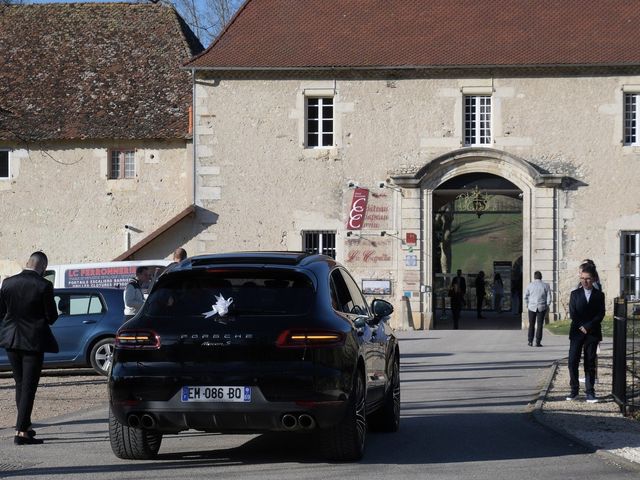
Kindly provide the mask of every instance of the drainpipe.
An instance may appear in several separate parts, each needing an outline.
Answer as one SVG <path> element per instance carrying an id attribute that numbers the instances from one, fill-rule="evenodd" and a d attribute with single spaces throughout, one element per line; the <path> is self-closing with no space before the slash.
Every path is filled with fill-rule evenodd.
<path id="1" fill-rule="evenodd" d="M 195 68 L 192 68 L 192 126 L 192 140 L 193 160 L 192 183 L 192 202 L 195 206 L 196 202 L 196 176 L 197 154 L 197 137 L 196 130 L 197 132 L 196 109 L 196 73 Z"/>

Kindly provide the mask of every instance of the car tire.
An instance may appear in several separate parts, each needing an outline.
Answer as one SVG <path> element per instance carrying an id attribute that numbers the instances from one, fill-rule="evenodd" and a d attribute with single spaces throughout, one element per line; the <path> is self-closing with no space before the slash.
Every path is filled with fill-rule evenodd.
<path id="1" fill-rule="evenodd" d="M 163 438 L 162 434 L 158 432 L 134 428 L 120 423 L 113 414 L 111 408 L 109 410 L 109 434 L 110 444 L 113 452 L 118 458 L 136 460 L 146 460 L 155 458 L 159 450 Z"/>
<path id="2" fill-rule="evenodd" d="M 91 350 L 89 358 L 92 368 L 101 375 L 107 376 L 111 367 L 113 354 L 115 347 L 115 338 L 104 338 L 94 344 Z"/>
<path id="3" fill-rule="evenodd" d="M 346 461 L 356 461 L 361 459 L 363 455 L 367 430 L 366 411 L 366 392 L 365 381 L 363 372 L 359 369 L 354 379 L 354 384 L 352 393 L 350 397 L 346 414 L 340 423 L 334 427 L 321 431 L 323 449 L 327 458 L 331 460 Z"/>
<path id="4" fill-rule="evenodd" d="M 368 423 L 372 430 L 383 432 L 394 432 L 398 431 L 400 422 L 400 388 L 399 359 L 395 356 L 392 367 L 390 384 L 382 406 L 368 417 Z"/>

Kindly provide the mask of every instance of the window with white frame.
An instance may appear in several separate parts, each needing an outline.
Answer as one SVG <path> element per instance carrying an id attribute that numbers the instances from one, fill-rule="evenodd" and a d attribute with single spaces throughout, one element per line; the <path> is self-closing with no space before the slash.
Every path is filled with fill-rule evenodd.
<path id="1" fill-rule="evenodd" d="M 640 145 L 638 138 L 638 105 L 640 97 L 640 93 L 624 93 L 624 145 Z"/>
<path id="2" fill-rule="evenodd" d="M 621 294 L 629 300 L 640 300 L 640 232 L 622 232 L 621 237 Z"/>
<path id="3" fill-rule="evenodd" d="M 464 95 L 464 146 L 485 146 L 492 144 L 491 128 L 492 104 L 490 95 Z"/>
<path id="4" fill-rule="evenodd" d="M 109 155 L 108 178 L 111 179 L 128 179 L 135 178 L 135 150 L 123 149 L 118 150 L 111 150 Z"/>
<path id="5" fill-rule="evenodd" d="M 325 148 L 334 146 L 334 101 L 333 97 L 306 97 L 306 144 L 307 148 Z"/>
<path id="6" fill-rule="evenodd" d="M 10 178 L 9 150 L 0 150 L 0 179 L 6 179 Z"/>
<path id="7" fill-rule="evenodd" d="M 336 235 L 335 231 L 302 231 L 303 241 L 303 250 L 307 253 L 318 254 L 323 254 L 335 258 Z"/>

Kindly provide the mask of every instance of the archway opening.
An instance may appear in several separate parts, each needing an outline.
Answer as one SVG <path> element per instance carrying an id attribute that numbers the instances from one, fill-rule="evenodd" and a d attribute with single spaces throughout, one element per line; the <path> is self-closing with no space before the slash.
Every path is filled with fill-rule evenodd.
<path id="1" fill-rule="evenodd" d="M 523 192 L 511 182 L 501 176 L 485 173 L 469 173 L 454 177 L 440 185 L 433 193 L 432 223 L 433 227 L 433 281 L 434 329 L 521 329 L 521 319 L 523 232 Z M 456 275 L 459 269 L 462 276 Z"/>

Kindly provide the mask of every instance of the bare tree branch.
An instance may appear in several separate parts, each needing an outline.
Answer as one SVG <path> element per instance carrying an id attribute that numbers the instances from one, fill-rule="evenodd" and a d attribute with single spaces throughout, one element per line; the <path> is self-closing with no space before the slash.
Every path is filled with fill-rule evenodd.
<path id="1" fill-rule="evenodd" d="M 242 0 L 204 0 L 200 1 L 192 0 L 164 0 L 173 5 L 205 46 L 209 45 L 222 30 L 226 24 L 231 18 L 242 2 Z"/>

